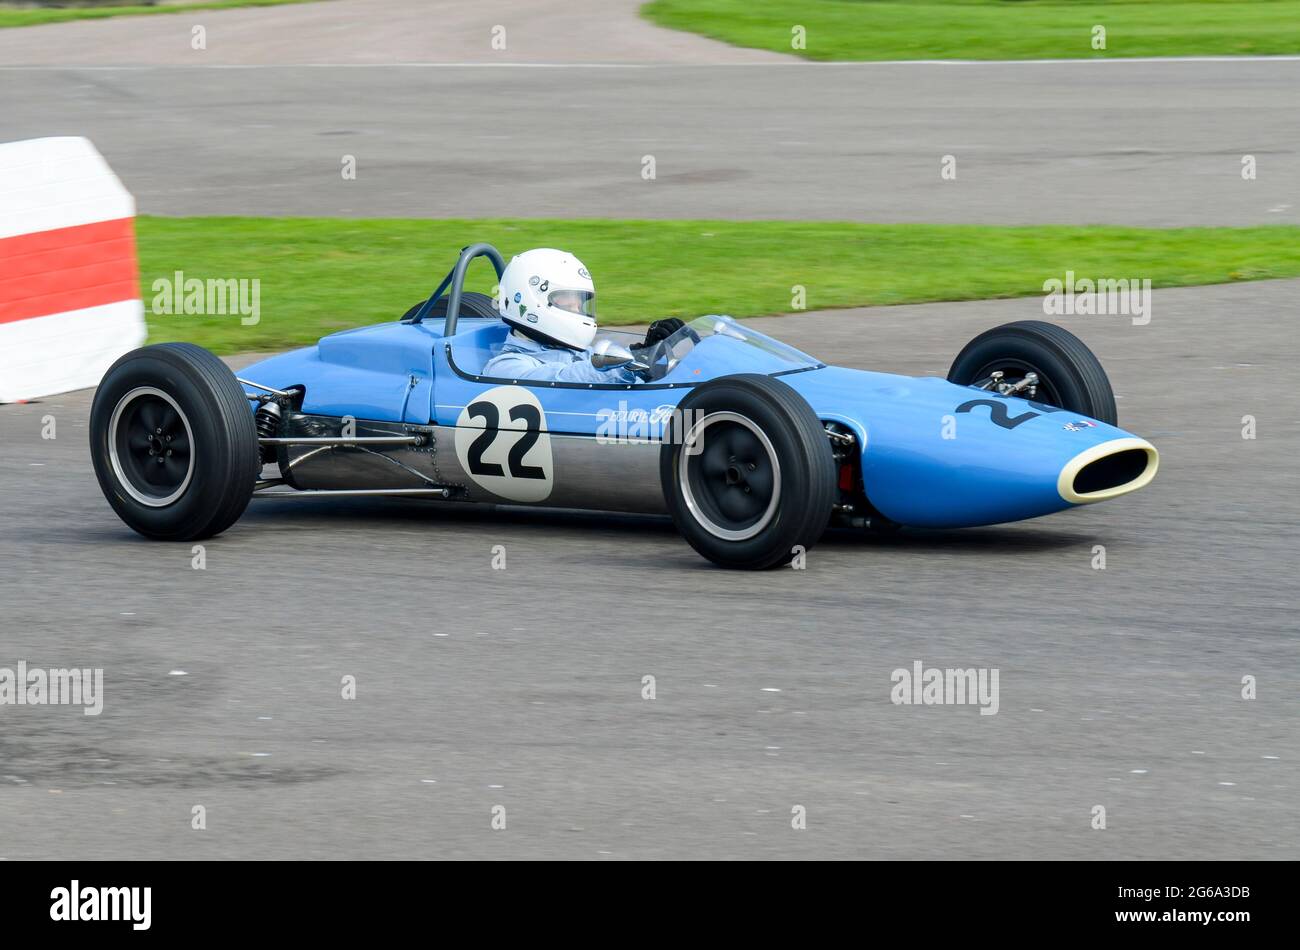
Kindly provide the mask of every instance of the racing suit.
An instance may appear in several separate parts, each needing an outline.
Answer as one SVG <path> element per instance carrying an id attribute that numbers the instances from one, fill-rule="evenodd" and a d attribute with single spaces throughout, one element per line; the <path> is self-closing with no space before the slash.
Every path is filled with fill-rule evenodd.
<path id="1" fill-rule="evenodd" d="M 516 380 L 530 379 L 582 383 L 627 384 L 639 382 L 639 378 L 624 366 L 601 370 L 592 365 L 589 351 L 557 346 L 549 346 L 511 331 L 500 353 L 486 362 L 482 372 L 484 376 Z"/>

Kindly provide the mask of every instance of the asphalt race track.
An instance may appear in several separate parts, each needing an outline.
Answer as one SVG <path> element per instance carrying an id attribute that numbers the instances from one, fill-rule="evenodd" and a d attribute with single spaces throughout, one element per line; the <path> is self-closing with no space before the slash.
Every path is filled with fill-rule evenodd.
<path id="1" fill-rule="evenodd" d="M 70 707 L 0 708 L 0 857 L 497 857 L 1286 858 L 1295 856 L 1299 665 L 1294 615 L 1297 423 L 1295 305 L 1300 280 L 1157 292 L 1147 327 L 1117 316 L 1064 318 L 1100 355 L 1120 397 L 1120 423 L 1159 446 L 1162 468 L 1151 488 L 1117 501 L 1013 526 L 867 540 L 837 536 L 810 551 L 807 569 L 747 575 L 713 569 L 660 520 L 459 508 L 420 501 L 258 501 L 228 534 L 207 543 L 207 570 L 192 570 L 190 546 L 145 542 L 123 527 L 99 493 L 85 447 L 89 392 L 0 409 L 0 596 L 5 662 L 105 668 L 105 711 L 96 718 Z M 807 314 L 752 322 L 798 345 L 852 366 L 941 374 L 963 341 L 991 324 L 1042 315 L 1037 299 Z M 1000 711 L 986 717 L 970 706 L 893 706 L 890 673 L 920 660 L 927 666 L 999 668 Z M 206 806 L 208 830 L 190 830 L 192 806 Z M 1106 806 L 1108 829 L 1090 830 L 1091 809 Z M 1257 417 L 1258 439 L 1241 439 L 1244 414 Z M 807 808 L 807 830 L 791 829 L 792 806 Z M 491 830 L 493 805 L 506 807 L 507 829 Z M 355 675 L 357 699 L 342 700 L 340 680 Z M 1245 675 L 1257 677 L 1258 699 L 1240 697 Z M 505 545 L 506 570 L 491 569 L 493 545 Z M 1106 545 L 1107 569 L 1091 568 L 1095 544 Z M 57 439 L 41 439 L 43 416 L 55 416 Z M 643 676 L 655 676 L 657 699 L 641 699 Z"/>
<path id="2" fill-rule="evenodd" d="M 468 4 L 460 0 L 331 0 L 317 3 L 182 11 L 173 16 L 70 22 L 0 32 L 0 63 L 19 65 L 206 65 L 235 66 L 323 64 L 466 63 L 490 64 L 601 63 L 743 63 L 797 61 L 795 57 L 758 50 L 732 47 L 691 33 L 664 29 L 637 15 L 644 0 L 481 0 Z M 193 26 L 204 27 L 202 49 L 194 48 Z"/>
<path id="3" fill-rule="evenodd" d="M 51 134 L 88 134 L 149 213 L 477 217 L 765 218 L 1008 224 L 1249 225 L 1300 222 L 1300 128 L 1294 120 L 1300 60 L 952 64 L 725 64 L 686 66 L 459 66 L 47 68 L 0 69 L 0 141 Z M 1242 181 L 1242 155 L 1255 155 L 1258 179 Z M 339 170 L 344 155 L 356 157 L 356 180 L 343 180 Z M 956 180 L 939 178 L 944 155 L 956 158 Z M 655 180 L 641 178 L 646 155 L 655 157 Z"/>
<path id="4" fill-rule="evenodd" d="M 205 543 L 206 569 L 194 570 L 191 546 L 145 542 L 122 525 L 101 495 L 87 455 L 88 391 L 0 410 L 0 667 L 102 667 L 104 709 L 0 706 L 0 858 L 1164 858 L 1295 858 L 1298 846 L 1296 539 L 1300 526 L 1297 280 L 1156 291 L 1148 326 L 1108 316 L 1056 318 L 1097 351 L 1119 395 L 1120 424 L 1159 447 L 1162 470 L 1151 487 L 1126 498 L 1018 525 L 870 538 L 833 534 L 810 552 L 806 568 L 753 575 L 719 571 L 695 554 L 665 520 L 387 500 L 257 500 L 229 533 Z M 485 43 L 507 0 L 367 0 L 334 3 L 204 13 L 210 49 L 192 57 L 187 14 L 0 31 L 0 141 L 66 133 L 91 137 L 148 213 L 394 216 L 720 217 L 1047 224 L 1244 225 L 1300 221 L 1300 133 L 1294 120 L 1300 60 L 815 65 L 659 30 L 634 18 L 635 0 L 540 0 L 511 23 L 511 49 L 497 56 Z M 750 322 L 814 354 L 843 365 L 940 376 L 969 337 L 1007 320 L 1042 317 L 1041 301 L 1028 299 L 801 314 Z M 891 704 L 892 671 L 924 666 L 1000 670 L 999 711 Z M 1256 155 L 1258 180 L 1241 180 L 1242 155 Z M 958 179 L 940 181 L 940 160 L 955 155 Z M 338 174 L 345 154 L 357 156 L 357 180 Z M 656 156 L 657 179 L 640 178 L 644 155 Z M 1092 830 L 1094 806 L 1106 807 L 1107 829 Z M 807 830 L 791 828 L 795 806 L 806 808 Z M 1257 698 L 1242 698 L 1242 677 L 1256 678 Z"/>

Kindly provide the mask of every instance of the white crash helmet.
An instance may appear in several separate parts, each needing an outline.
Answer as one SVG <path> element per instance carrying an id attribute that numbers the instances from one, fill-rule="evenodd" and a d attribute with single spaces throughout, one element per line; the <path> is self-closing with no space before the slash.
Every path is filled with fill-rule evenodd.
<path id="1" fill-rule="evenodd" d="M 503 320 L 528 336 L 553 342 L 576 349 L 586 349 L 596 334 L 595 289 L 590 274 L 581 261 L 568 252 L 549 248 L 537 248 L 517 255 L 510 262 L 501 278 L 498 304 Z"/>

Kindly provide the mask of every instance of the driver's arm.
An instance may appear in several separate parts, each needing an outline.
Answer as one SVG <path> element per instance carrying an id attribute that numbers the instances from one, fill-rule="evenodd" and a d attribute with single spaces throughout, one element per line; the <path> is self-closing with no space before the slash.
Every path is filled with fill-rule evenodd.
<path id="1" fill-rule="evenodd" d="M 570 362 L 544 361 L 525 353 L 504 353 L 490 360 L 484 369 L 484 375 L 498 378 L 540 380 L 581 383 L 612 384 L 626 384 L 638 382 L 638 377 L 622 367 L 599 371 L 591 364 L 589 354 Z"/>

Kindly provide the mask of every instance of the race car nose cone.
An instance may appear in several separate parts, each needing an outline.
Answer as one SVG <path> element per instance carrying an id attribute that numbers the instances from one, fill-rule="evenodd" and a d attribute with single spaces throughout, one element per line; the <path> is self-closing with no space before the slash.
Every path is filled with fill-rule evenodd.
<path id="1" fill-rule="evenodd" d="M 1063 466 L 1057 481 L 1057 490 L 1062 499 L 1074 505 L 1095 503 L 1135 491 L 1145 486 L 1154 478 L 1159 466 L 1158 451 L 1149 443 L 1134 436 L 1099 443 L 1079 453 Z"/>

